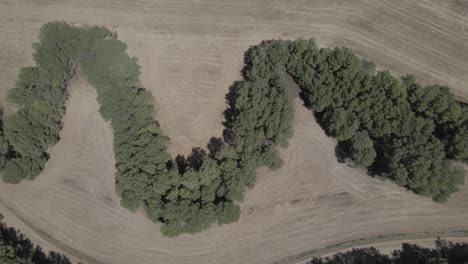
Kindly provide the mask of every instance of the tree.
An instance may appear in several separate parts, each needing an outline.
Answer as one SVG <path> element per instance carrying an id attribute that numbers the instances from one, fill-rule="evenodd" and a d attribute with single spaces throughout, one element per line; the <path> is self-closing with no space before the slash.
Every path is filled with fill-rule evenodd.
<path id="1" fill-rule="evenodd" d="M 408 88 L 408 102 L 410 103 L 412 111 L 416 113 L 417 115 L 432 119 L 437 125 L 443 125 L 450 122 L 453 122 L 460 118 L 461 114 L 461 107 L 455 100 L 454 96 L 449 87 L 437 85 L 432 85 L 424 87 L 416 83 L 413 76 L 407 76 L 405 81 Z"/>
<path id="2" fill-rule="evenodd" d="M 447 155 L 450 157 L 467 162 L 468 160 L 468 105 L 460 103 L 461 113 L 459 119 L 449 123 L 448 127 L 444 131 L 446 136 L 445 140 L 447 152 Z"/>
<path id="3" fill-rule="evenodd" d="M 70 260 L 64 255 L 52 251 L 46 253 L 38 246 L 35 247 L 28 238 L 27 238 L 17 230 L 11 227 L 7 227 L 5 223 L 0 221 L 0 263 L 5 264 L 22 264 L 26 263 L 37 264 L 71 264 Z M 1 220 L 3 216 L 0 215 Z"/>
<path id="4" fill-rule="evenodd" d="M 218 206 L 218 223 L 221 224 L 228 224 L 234 222 L 238 220 L 240 216 L 240 209 L 238 205 L 234 205 L 233 203 L 223 203 Z"/>
<path id="5" fill-rule="evenodd" d="M 4 264 L 21 264 L 21 261 L 19 257 L 15 255 L 15 251 L 13 247 L 8 245 L 6 245 L 2 242 L 0 242 L 0 262 Z"/>
<path id="6" fill-rule="evenodd" d="M 317 257 L 312 259 L 309 264 L 392 264 L 392 260 L 387 256 L 383 254 L 378 250 L 372 247 L 369 248 L 353 249 L 350 251 L 342 253 L 341 252 L 337 253 L 330 257 L 321 258 Z"/>
<path id="7" fill-rule="evenodd" d="M 436 242 L 436 248 L 426 248 L 413 244 L 403 243 L 401 249 L 394 250 L 390 255 L 383 254 L 378 250 L 372 247 L 355 249 L 345 252 L 339 252 L 327 257 L 316 257 L 307 263 L 314 264 L 434 264 L 462 264 L 468 262 L 468 245 L 464 243 L 454 243 L 445 241 L 438 239 Z"/>
<path id="8" fill-rule="evenodd" d="M 456 132 L 451 140 L 449 147 L 449 155 L 452 156 L 457 159 L 462 160 L 468 160 L 468 129 L 464 127 L 462 128 L 461 128 Z"/>
<path id="9" fill-rule="evenodd" d="M 261 166 L 277 169 L 283 164 L 276 147 L 286 147 L 293 132 L 293 109 L 291 92 L 285 79 L 290 75 L 299 86 L 306 105 L 312 109 L 328 134 L 349 145 L 352 158 L 361 166 L 376 168 L 383 175 L 421 195 L 431 196 L 434 200 L 443 201 L 462 184 L 464 171 L 448 162 L 449 158 L 467 160 L 468 111 L 466 105 L 455 101 L 448 87 L 438 86 L 421 87 L 412 77 L 395 78 L 388 72 L 377 72 L 372 64 L 359 58 L 348 48 L 319 49 L 313 40 L 284 41 L 280 40 L 264 41 L 246 51 L 242 80 L 235 82 L 226 97 L 228 105 L 225 115 L 223 138 L 208 146 L 209 152 L 195 148 L 187 158 L 179 157 L 173 160 L 165 148 L 170 138 L 164 135 L 156 119 L 152 93 L 138 86 L 140 67 L 134 57 L 128 56 L 126 44 L 119 40 L 117 33 L 102 27 L 75 27 L 63 22 L 46 23 L 41 29 L 39 42 L 33 45 L 36 66 L 21 68 L 15 87 L 8 92 L 8 99 L 19 107 L 14 114 L 0 118 L 0 165 L 3 181 L 17 183 L 25 179 L 34 179 L 43 169 L 49 157 L 47 149 L 58 141 L 67 97 L 66 85 L 78 66 L 96 89 L 101 116 L 111 124 L 114 136 L 113 148 L 116 162 L 115 185 L 123 206 L 131 210 L 145 209 L 150 219 L 163 223 L 162 233 L 170 236 L 198 232 L 216 223 L 223 224 L 237 220 L 241 211 L 237 205 L 243 198 L 246 189 L 254 186 L 257 168 Z"/>
<path id="10" fill-rule="evenodd" d="M 318 49 L 314 43 L 298 40 L 290 44 L 290 59 L 287 64 L 287 70 L 298 84 L 306 105 L 312 108 L 325 130 L 332 136 L 348 145 L 350 154 L 358 165 L 372 168 L 372 170 L 421 195 L 429 196 L 438 201 L 444 201 L 464 182 L 463 171 L 459 168 L 452 166 L 446 159 L 453 158 L 464 160 L 467 156 L 466 151 L 468 124 L 463 105 L 455 100 L 448 87 L 436 85 L 424 87 L 417 84 L 413 76 L 407 76 L 399 80 L 386 71 L 376 73 L 371 64 L 358 58 L 353 52 L 346 48 Z"/>
<path id="11" fill-rule="evenodd" d="M 125 54 L 126 45 L 117 39 L 117 34 L 108 32 L 105 37 L 89 37 L 88 34 L 97 34 L 90 29 L 84 27 L 82 46 L 78 62 L 89 80 L 96 88 L 100 105 L 100 112 L 106 120 L 110 121 L 114 132 L 114 149 L 116 160 L 116 188 L 121 197 L 121 205 L 135 211 L 140 206 L 144 207 L 152 220 L 164 222 L 165 226 L 161 230 L 165 235 L 174 236 L 184 233 L 195 233 L 207 228 L 213 223 L 229 223 L 239 218 L 239 207 L 234 205 L 234 201 L 241 200 L 246 187 L 252 186 L 255 181 L 255 169 L 259 166 L 264 165 L 276 168 L 282 164 L 273 147 L 278 144 L 286 147 L 288 139 L 292 134 L 292 122 L 293 112 L 289 94 L 281 75 L 281 69 L 288 58 L 287 45 L 282 42 L 265 42 L 246 52 L 246 66 L 243 72 L 245 80 L 234 84 L 228 97 L 230 107 L 226 112 L 225 137 L 216 153 L 205 154 L 195 150 L 187 159 L 181 158 L 173 162 L 166 150 L 167 139 L 153 118 L 154 110 L 151 95 L 146 91 L 135 86 L 139 76 L 139 67 L 134 59 Z M 99 36 L 105 35 L 100 29 L 95 29 Z"/>
<path id="12" fill-rule="evenodd" d="M 330 134 L 337 138 L 338 140 L 342 141 L 350 139 L 355 134 L 359 127 L 359 123 L 357 118 L 355 114 L 351 112 L 351 113 L 342 108 L 338 108 L 333 111 L 326 111 L 324 118 L 326 120 L 325 123 Z"/>
<path id="13" fill-rule="evenodd" d="M 377 155 L 373 145 L 374 143 L 372 139 L 369 136 L 366 131 L 358 131 L 353 137 L 351 141 L 351 145 L 350 150 L 352 160 L 359 166 L 364 167 L 368 167 L 372 165 Z"/>

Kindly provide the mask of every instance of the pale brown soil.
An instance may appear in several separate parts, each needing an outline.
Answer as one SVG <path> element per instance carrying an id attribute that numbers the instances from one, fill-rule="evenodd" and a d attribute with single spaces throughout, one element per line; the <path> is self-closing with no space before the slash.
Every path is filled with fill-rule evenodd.
<path id="1" fill-rule="evenodd" d="M 416 240 L 394 241 L 377 243 L 373 245 L 372 246 L 378 249 L 383 253 L 388 254 L 392 253 L 395 249 L 401 249 L 401 245 L 402 243 L 406 243 L 415 244 L 422 247 L 433 248 L 435 247 L 434 239 L 418 239 L 420 240 Z M 452 241 L 456 241 L 462 243 L 468 243 L 468 239 L 466 238 L 460 238 L 456 237 L 452 238 L 448 237 L 444 239 L 446 239 Z"/>
<path id="2" fill-rule="evenodd" d="M 313 249 L 361 238 L 396 233 L 468 229 L 468 187 L 464 188 L 445 205 L 435 204 L 431 200 L 411 194 L 389 182 L 381 182 L 368 176 L 361 170 L 350 168 L 337 162 L 334 153 L 334 140 L 327 138 L 310 113 L 296 99 L 295 134 L 288 148 L 280 151 L 286 165 L 274 173 L 261 168 L 255 188 L 247 192 L 240 221 L 230 225 L 212 228 L 204 233 L 171 239 L 160 235 L 159 225 L 151 222 L 140 212 L 132 213 L 120 207 L 114 191 L 112 133 L 109 125 L 100 118 L 94 89 L 79 75 L 72 80 L 61 140 L 51 151 L 51 158 L 45 170 L 35 181 L 12 185 L 0 184 L 0 210 L 9 224 L 19 228 L 35 242 L 89 263 L 123 264 L 170 263 L 269 263 Z M 220 135 L 222 130 L 222 113 L 226 106 L 224 96 L 230 84 L 240 76 L 244 50 L 264 39 L 279 38 L 315 37 L 321 46 L 345 45 L 383 69 L 389 69 L 398 74 L 413 73 L 424 83 L 438 83 L 450 85 L 459 97 L 468 99 L 468 21 L 466 5 L 461 1 L 448 2 L 416 0 L 400 1 L 276 0 L 204 1 L 174 0 L 163 2 L 159 0 L 118 1 L 102 0 L 34 0 L 0 0 L 0 95 L 13 85 L 20 66 L 32 65 L 31 44 L 36 41 L 41 23 L 62 19 L 75 24 L 101 24 L 116 30 L 129 47 L 129 52 L 137 57 L 142 69 L 141 85 L 152 92 L 158 107 L 157 117 L 165 133 L 171 137 L 170 153 L 175 154 L 189 154 L 191 147 L 204 146 L 210 137 Z"/>
<path id="3" fill-rule="evenodd" d="M 317 248 L 284 258 L 273 263 L 276 264 L 293 264 L 305 264 L 315 257 L 327 257 L 342 252 L 352 251 L 353 249 L 375 247 L 376 248 L 385 254 L 391 254 L 396 250 L 401 250 L 403 243 L 415 244 L 422 247 L 431 248 L 436 248 L 436 240 L 440 239 L 449 243 L 468 243 L 467 233 L 458 231 L 444 231 L 440 232 L 436 231 L 423 232 L 411 233 L 404 233 L 384 235 L 373 237 L 369 237 L 347 241 L 346 241 L 320 248 Z"/>
<path id="4" fill-rule="evenodd" d="M 295 260 L 286 260 L 274 263 L 277 264 L 282 263 L 305 264 L 309 264 L 310 260 L 314 257 L 329 257 L 340 252 L 346 252 L 355 249 L 373 247 L 377 249 L 384 254 L 392 255 L 395 250 L 401 250 L 403 243 L 415 244 L 421 247 L 430 248 L 436 248 L 435 241 L 438 237 L 434 235 L 434 237 L 422 239 L 412 239 L 394 240 L 390 239 L 389 241 L 381 242 L 375 242 L 361 245 L 357 246 L 340 248 L 339 250 L 326 250 L 323 252 L 315 252 L 304 257 L 301 257 L 301 260 L 293 261 Z M 468 243 L 468 238 L 456 236 L 456 237 L 445 236 L 440 239 L 447 241 L 451 241 L 455 243 Z"/>

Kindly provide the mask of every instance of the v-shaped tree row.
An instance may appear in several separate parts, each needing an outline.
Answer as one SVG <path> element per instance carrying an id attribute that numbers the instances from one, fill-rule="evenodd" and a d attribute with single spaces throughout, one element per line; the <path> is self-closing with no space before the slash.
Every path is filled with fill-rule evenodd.
<path id="1" fill-rule="evenodd" d="M 73 27 L 65 23 L 56 23 L 45 24 L 41 30 L 39 43 L 34 45 L 36 66 L 22 69 L 15 87 L 9 91 L 8 99 L 18 105 L 18 112 L 4 117 L 1 130 L 1 154 L 4 182 L 16 183 L 24 179 L 34 179 L 42 170 L 48 158 L 47 148 L 58 141 L 67 93 L 67 82 L 73 76 L 75 67 L 81 67 L 89 82 L 96 88 L 102 117 L 111 123 L 114 135 L 114 150 L 116 162 L 116 189 L 121 198 L 121 205 L 132 210 L 143 207 L 151 219 L 165 223 L 161 231 L 171 236 L 184 232 L 197 232 L 216 222 L 222 224 L 238 220 L 240 207 L 234 203 L 241 200 L 246 186 L 253 186 L 255 179 L 255 170 L 260 164 L 278 168 L 280 161 L 273 146 L 277 143 L 285 145 L 291 133 L 292 110 L 287 90 L 278 72 L 271 72 L 267 76 L 239 82 L 234 85 L 231 94 L 232 100 L 227 115 L 225 139 L 212 139 L 209 152 L 196 150 L 187 158 L 180 157 L 173 161 L 166 149 L 168 138 L 162 133 L 154 116 L 153 98 L 149 92 L 137 86 L 140 71 L 135 59 L 126 54 L 126 45 L 117 39 L 117 34 L 102 27 Z"/>
<path id="2" fill-rule="evenodd" d="M 245 188 L 254 186 L 256 170 L 260 165 L 278 169 L 282 163 L 275 150 L 275 145 L 286 146 L 293 132 L 292 122 L 293 114 L 292 99 L 284 78 L 287 73 L 299 84 L 305 103 L 314 111 L 327 132 L 338 139 L 344 153 L 361 166 L 368 167 L 371 172 L 389 178 L 419 194 L 443 201 L 463 182 L 464 171 L 447 160 L 449 159 L 467 160 L 468 156 L 468 111 L 465 104 L 455 101 L 453 95 L 447 87 L 437 86 L 421 87 L 410 77 L 398 79 L 385 72 L 375 72 L 371 64 L 359 59 L 347 48 L 319 49 L 313 40 L 284 41 L 280 40 L 267 41 L 246 51 L 243 80 L 234 83 L 227 96 L 228 108 L 225 112 L 225 130 L 222 138 L 213 138 L 207 146 L 208 151 L 197 148 L 187 158 L 179 156 L 174 161 L 165 149 L 168 139 L 162 132 L 154 116 L 153 98 L 149 92 L 137 86 L 140 71 L 135 59 L 126 54 L 126 45 L 117 39 L 117 34 L 103 27 L 73 27 L 60 21 L 42 26 L 39 42 L 34 45 L 36 66 L 21 69 L 16 85 L 8 94 L 8 99 L 19 106 L 18 112 L 3 118 L 0 129 L 0 162 L 3 180 L 12 183 L 34 178 L 40 173 L 48 159 L 47 148 L 58 141 L 67 93 L 66 87 L 77 66 L 81 67 L 89 82 L 96 88 L 102 117 L 111 123 L 114 135 L 114 150 L 116 162 L 116 188 L 123 206 L 132 210 L 143 207 L 151 219 L 163 223 L 162 232 L 170 236 L 201 231 L 214 223 L 222 224 L 237 221 L 240 212 L 238 202 L 242 201 Z"/>

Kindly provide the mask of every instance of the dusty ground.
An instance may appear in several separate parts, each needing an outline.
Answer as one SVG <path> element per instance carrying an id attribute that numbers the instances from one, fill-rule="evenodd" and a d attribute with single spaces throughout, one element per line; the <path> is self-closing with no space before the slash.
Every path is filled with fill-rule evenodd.
<path id="1" fill-rule="evenodd" d="M 422 247 L 433 248 L 435 247 L 434 240 L 435 239 L 422 239 L 420 240 L 414 240 L 396 241 L 377 243 L 373 246 L 378 249 L 383 253 L 388 254 L 392 253 L 395 249 L 396 248 L 400 248 L 401 250 L 401 244 L 404 243 L 416 244 Z M 468 239 L 454 238 L 447 237 L 446 239 L 449 240 L 454 241 L 458 241 L 461 243 L 468 243 Z"/>
<path id="2" fill-rule="evenodd" d="M 454 196 L 448 204 L 440 205 L 406 192 L 390 183 L 380 182 L 365 175 L 362 171 L 348 168 L 336 162 L 333 140 L 326 137 L 309 112 L 296 100 L 295 133 L 288 149 L 281 152 L 286 164 L 277 172 L 260 171 L 256 187 L 247 193 L 240 221 L 234 224 L 215 228 L 198 235 L 185 235 L 175 239 L 161 237 L 158 225 L 150 222 L 140 213 L 132 213 L 120 207 L 114 192 L 112 145 L 112 134 L 108 125 L 98 115 L 94 89 L 78 75 L 71 84 L 61 141 L 51 149 L 51 158 L 44 172 L 37 180 L 16 185 L 0 184 L 0 212 L 4 214 L 8 223 L 20 229 L 45 248 L 58 250 L 90 263 L 122 264 L 171 263 L 269 263 L 315 248 L 364 237 L 396 233 L 468 229 L 468 186 Z M 172 142 L 170 149 L 172 154 L 188 154 L 191 147 L 204 146 L 210 137 L 221 134 L 222 112 L 225 108 L 224 96 L 230 84 L 239 77 L 244 52 L 249 46 L 269 38 L 315 37 L 321 46 L 346 45 L 384 69 L 389 69 L 397 73 L 413 73 L 425 83 L 449 84 L 460 98 L 468 99 L 468 6 L 462 1 L 312 0 L 249 0 L 231 1 L 173 0 L 164 2 L 159 0 L 74 0 L 0 0 L 0 95 L 13 85 L 20 67 L 32 64 L 30 45 L 36 40 L 41 23 L 62 19 L 75 24 L 101 24 L 116 30 L 129 47 L 129 52 L 137 57 L 142 67 L 141 84 L 152 91 L 159 109 L 158 119 Z"/>
<path id="3" fill-rule="evenodd" d="M 328 251 L 318 256 L 324 257 L 331 256 L 339 252 L 344 252 L 349 251 L 353 249 L 364 248 L 370 247 L 370 246 L 374 247 L 384 254 L 392 254 L 396 249 L 401 250 L 403 243 L 415 244 L 421 247 L 432 248 L 436 248 L 435 242 L 436 238 L 430 238 L 426 239 L 411 239 L 397 240 L 393 240 L 382 242 L 377 242 L 360 246 L 350 247 L 342 249 L 335 251 Z M 442 238 L 447 241 L 452 241 L 460 243 L 468 243 L 468 238 L 464 237 L 453 237 L 447 236 Z M 310 256 L 306 261 L 291 262 L 289 263 L 300 264 L 309 264 Z"/>

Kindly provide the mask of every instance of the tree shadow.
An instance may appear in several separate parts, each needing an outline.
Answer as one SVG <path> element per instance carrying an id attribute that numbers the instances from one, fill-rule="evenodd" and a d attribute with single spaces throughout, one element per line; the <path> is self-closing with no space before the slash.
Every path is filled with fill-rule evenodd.
<path id="1" fill-rule="evenodd" d="M 349 150 L 350 146 L 350 142 L 348 141 L 338 141 L 335 147 L 335 155 L 339 163 L 346 163 L 349 159 L 350 161 L 350 152 Z"/>
<path id="2" fill-rule="evenodd" d="M 383 179 L 388 174 L 390 169 L 389 166 L 388 162 L 388 158 L 385 157 L 385 152 L 389 150 L 390 146 L 390 144 L 383 139 L 379 138 L 373 138 L 374 142 L 375 150 L 377 154 L 373 164 L 369 167 L 368 168 L 368 175 L 369 175 L 375 178 L 379 177 Z"/>
<path id="3" fill-rule="evenodd" d="M 229 126 L 234 119 L 236 112 L 236 101 L 238 97 L 237 91 L 244 81 L 235 81 L 229 88 L 229 92 L 225 95 L 225 99 L 228 107 L 227 107 L 223 113 L 224 119 L 223 125 L 226 127 L 230 127 Z"/>
<path id="4" fill-rule="evenodd" d="M 227 142 L 231 142 L 232 140 L 232 133 L 230 132 L 236 116 L 238 114 L 237 112 L 236 105 L 236 101 L 239 95 L 237 92 L 239 88 L 239 86 L 245 81 L 235 81 L 229 88 L 228 92 L 225 96 L 226 102 L 228 107 L 224 110 L 223 114 L 224 118 L 223 124 L 224 128 L 222 136 L 224 141 Z"/>
<path id="5" fill-rule="evenodd" d="M 223 139 L 218 137 L 213 137 L 211 138 L 210 138 L 209 142 L 207 145 L 207 147 L 209 154 L 208 154 L 210 158 L 214 159 L 216 155 L 220 150 L 222 146 L 224 143 Z"/>
<path id="6" fill-rule="evenodd" d="M 199 171 L 203 163 L 203 160 L 208 156 L 207 151 L 199 147 L 194 147 L 196 148 L 192 148 L 192 152 L 186 158 L 182 155 L 178 155 L 175 159 L 175 164 L 177 167 L 180 174 L 184 174 L 188 169 L 192 169 L 195 171 Z"/>
<path id="7" fill-rule="evenodd" d="M 460 264 L 468 262 L 468 244 L 464 243 L 455 243 L 446 241 L 439 238 L 435 241 L 436 247 L 440 252 L 440 255 L 447 259 L 449 264 L 450 263 L 460 263 Z"/>

